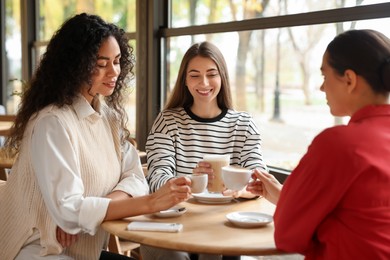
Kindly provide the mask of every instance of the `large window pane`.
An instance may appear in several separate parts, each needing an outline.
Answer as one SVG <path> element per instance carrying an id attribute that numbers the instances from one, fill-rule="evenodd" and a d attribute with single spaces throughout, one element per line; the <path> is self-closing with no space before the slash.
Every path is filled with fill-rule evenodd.
<path id="1" fill-rule="evenodd" d="M 7 103 L 4 105 L 7 113 L 12 114 L 16 113 L 19 102 L 19 98 L 17 95 L 13 95 L 14 92 L 19 92 L 22 90 L 21 77 L 21 42 L 20 9 L 20 1 L 6 0 L 5 21 L 6 21 L 5 30 L 5 40 L 6 66 L 7 98 Z"/>
<path id="2" fill-rule="evenodd" d="M 62 0 L 40 0 L 39 4 L 40 8 L 40 23 L 39 34 L 40 40 L 45 41 L 50 39 L 53 34 L 65 20 L 77 13 L 85 12 L 93 14 L 97 14 L 107 21 L 115 23 L 126 31 L 130 32 L 135 31 L 136 25 L 135 23 L 136 19 L 136 0 L 73 0 L 64 1 Z"/>
<path id="3" fill-rule="evenodd" d="M 341 0 L 329 1 L 307 0 L 281 0 L 277 1 L 261 0 L 175 0 L 171 0 L 172 10 L 172 27 L 183 27 L 195 25 L 201 25 L 213 23 L 219 23 L 244 20 L 262 17 L 269 17 L 284 14 L 293 14 L 347 7 L 352 7 L 360 5 L 368 5 L 388 2 L 388 0 Z"/>
<path id="4" fill-rule="evenodd" d="M 126 93 L 125 108 L 129 118 L 128 127 L 130 131 L 132 137 L 135 138 L 136 128 L 136 83 L 135 76 L 136 70 L 135 72 L 136 67 L 134 65 L 134 77 L 128 81 L 127 82 L 128 86 L 128 90 Z M 130 43 L 134 50 L 134 55 L 136 55 L 135 48 L 136 44 L 136 40 L 131 40 Z"/>
<path id="5" fill-rule="evenodd" d="M 287 169 L 293 169 L 307 149 L 314 136 L 325 128 L 338 124 L 346 123 L 349 118 L 334 118 L 330 113 L 323 93 L 319 90 L 322 80 L 320 69 L 323 53 L 327 45 L 335 36 L 339 32 L 335 24 L 317 25 L 265 30 L 224 33 L 219 34 L 173 37 L 169 39 L 170 50 L 167 57 L 168 61 L 168 92 L 173 88 L 182 57 L 185 51 L 195 42 L 207 40 L 214 42 L 222 51 L 227 62 L 231 81 L 235 109 L 248 111 L 254 118 L 262 134 L 264 156 L 267 164 Z M 390 23 L 390 19 L 358 21 L 354 23 L 344 23 L 342 28 L 372 28 L 390 36 L 390 29 L 381 25 Z"/>

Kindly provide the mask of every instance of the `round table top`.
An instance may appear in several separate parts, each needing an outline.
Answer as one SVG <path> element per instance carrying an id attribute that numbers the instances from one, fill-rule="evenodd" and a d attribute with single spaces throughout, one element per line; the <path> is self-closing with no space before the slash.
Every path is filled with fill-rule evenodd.
<path id="1" fill-rule="evenodd" d="M 267 255 L 286 254 L 276 249 L 273 236 L 274 230 L 273 222 L 265 226 L 253 228 L 247 228 L 237 227 L 227 220 L 226 214 L 238 211 L 265 213 L 273 215 L 275 206 L 263 198 L 241 201 L 235 200 L 226 204 L 202 204 L 193 199 L 180 204 L 187 209 L 187 212 L 178 217 L 168 218 L 160 218 L 153 215 L 146 215 L 128 218 L 122 220 L 108 221 L 102 223 L 102 228 L 111 233 L 121 238 L 142 244 L 169 249 L 197 253 L 217 254 L 228 255 Z M 141 221 L 168 222 L 180 223 L 183 224 L 183 230 L 177 233 L 142 231 L 129 231 L 125 229 L 131 221 Z"/>

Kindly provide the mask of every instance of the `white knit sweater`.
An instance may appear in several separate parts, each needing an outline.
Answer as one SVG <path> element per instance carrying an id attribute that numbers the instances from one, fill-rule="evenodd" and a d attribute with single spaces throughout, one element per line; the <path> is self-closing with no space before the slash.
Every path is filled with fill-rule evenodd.
<path id="1" fill-rule="evenodd" d="M 40 239 L 43 249 L 41 255 L 56 254 L 61 253 L 63 249 L 56 239 L 56 226 L 49 214 L 36 181 L 31 162 L 30 146 L 32 131 L 36 122 L 48 113 L 55 114 L 68 133 L 77 157 L 85 190 L 85 197 L 90 196 L 103 197 L 113 190 L 120 177 L 121 157 L 120 137 L 118 121 L 114 113 L 102 104 L 101 109 L 101 115 L 94 114 L 80 120 L 71 105 L 60 109 L 51 105 L 44 109 L 34 118 L 28 124 L 18 158 L 13 167 L 6 185 L 0 185 L 0 259 L 8 260 L 14 258 L 27 240 L 33 234 L 33 229 L 37 229 L 40 233 Z M 65 254 L 77 259 L 98 259 L 101 251 L 107 242 L 107 233 L 99 228 L 95 235 L 81 234 L 76 244 L 66 249 Z"/>

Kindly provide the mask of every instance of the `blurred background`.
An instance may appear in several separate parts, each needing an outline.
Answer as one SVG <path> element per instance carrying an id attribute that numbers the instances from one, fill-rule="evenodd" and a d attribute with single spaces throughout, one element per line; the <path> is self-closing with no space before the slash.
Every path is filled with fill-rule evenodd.
<path id="1" fill-rule="evenodd" d="M 232 86 L 235 109 L 248 111 L 254 118 L 262 134 L 264 158 L 268 165 L 288 171 L 295 167 L 315 135 L 327 127 L 348 122 L 348 118 L 336 118 L 330 115 L 325 96 L 319 89 L 322 83 L 320 68 L 323 53 L 327 45 L 337 34 L 350 29 L 375 29 L 390 37 L 390 6 L 388 1 L 360 0 L 305 0 L 170 0 L 1 0 L 1 32 L 3 45 L 1 62 L 2 102 L 8 114 L 16 113 L 23 88 L 37 66 L 49 40 L 57 28 L 68 18 L 77 13 L 84 12 L 98 14 L 103 18 L 120 26 L 128 33 L 131 45 L 135 48 L 137 63 L 135 77 L 128 80 L 128 90 L 127 110 L 130 118 L 129 127 L 141 150 L 143 149 L 148 132 L 154 119 L 163 106 L 175 83 L 178 70 L 183 54 L 193 43 L 206 40 L 213 42 L 220 48 L 227 62 Z"/>

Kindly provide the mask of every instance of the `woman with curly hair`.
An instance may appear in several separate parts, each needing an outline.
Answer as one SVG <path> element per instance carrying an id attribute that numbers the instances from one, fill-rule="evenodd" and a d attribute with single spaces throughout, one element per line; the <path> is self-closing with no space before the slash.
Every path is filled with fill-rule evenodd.
<path id="1" fill-rule="evenodd" d="M 0 259 L 99 259 L 101 253 L 107 246 L 108 234 L 99 227 L 103 221 L 156 212 L 173 206 L 190 197 L 190 180 L 184 177 L 172 179 L 160 190 L 152 194 L 148 194 L 149 188 L 144 176 L 136 149 L 128 142 L 130 132 L 126 129 L 127 119 L 122 103 L 126 82 L 134 66 L 134 55 L 124 31 L 113 24 L 107 23 L 97 16 L 83 13 L 75 16 L 66 21 L 51 39 L 35 74 L 22 98 L 21 104 L 10 136 L 6 142 L 7 149 L 17 153 L 17 159 L 6 183 L 0 186 L 0 220 Z"/>

